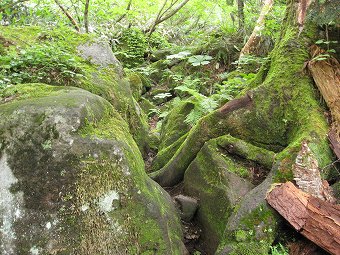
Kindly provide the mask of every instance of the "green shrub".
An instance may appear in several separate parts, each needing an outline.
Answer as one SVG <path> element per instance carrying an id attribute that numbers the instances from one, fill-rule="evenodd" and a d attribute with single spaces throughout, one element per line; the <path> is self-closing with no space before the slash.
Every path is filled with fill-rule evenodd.
<path id="1" fill-rule="evenodd" d="M 131 28 L 124 31 L 120 40 L 120 44 L 119 44 L 112 49 L 117 52 L 116 53 L 117 58 L 122 62 L 125 67 L 132 68 L 139 66 L 140 64 L 144 62 L 144 56 L 147 51 L 148 47 L 147 40 L 145 34 L 140 30 L 136 28 Z"/>
<path id="2" fill-rule="evenodd" d="M 165 37 L 160 34 L 160 33 L 155 32 L 153 33 L 152 33 L 148 40 L 149 46 L 150 51 L 155 50 L 167 48 L 171 46 L 170 44 Z"/>

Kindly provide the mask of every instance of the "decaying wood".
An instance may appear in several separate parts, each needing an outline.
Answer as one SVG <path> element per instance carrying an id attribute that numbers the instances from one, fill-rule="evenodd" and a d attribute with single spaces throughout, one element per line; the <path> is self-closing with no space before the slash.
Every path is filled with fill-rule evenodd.
<path id="1" fill-rule="evenodd" d="M 301 149 L 296 158 L 295 163 L 293 167 L 293 173 L 296 184 L 301 190 L 313 196 L 328 202 L 333 203 L 336 201 L 329 186 L 327 181 L 323 181 L 319 170 L 318 163 L 316 157 L 310 149 L 307 141 L 303 141 L 302 144 Z"/>
<path id="2" fill-rule="evenodd" d="M 337 136 L 337 134 L 334 128 L 333 128 L 329 131 L 328 136 L 328 138 L 331 144 L 331 146 L 334 152 L 338 158 L 339 160 L 340 158 L 340 149 L 339 136 Z"/>
<path id="3" fill-rule="evenodd" d="M 266 199 L 269 204 L 276 210 L 298 231 L 307 238 L 330 253 L 336 255 L 340 255 L 340 206 L 323 201 L 304 192 L 299 189 L 291 182 L 286 182 L 288 183 L 278 185 L 270 191 L 268 193 Z"/>
<path id="4" fill-rule="evenodd" d="M 325 54 L 325 51 L 321 49 L 318 46 L 314 45 L 311 48 L 311 54 L 314 60 L 308 62 L 308 68 L 319 90 L 326 102 L 331 112 L 333 122 L 331 130 L 329 133 L 329 139 L 336 155 L 340 160 L 340 64 L 335 58 L 331 57 L 325 60 L 321 60 L 316 57 L 321 54 Z"/>
<path id="5" fill-rule="evenodd" d="M 246 95 L 237 99 L 232 100 L 227 103 L 220 108 L 219 109 L 220 112 L 224 114 L 234 111 L 238 109 L 243 108 L 250 105 L 252 101 L 251 95 L 249 94 Z"/>

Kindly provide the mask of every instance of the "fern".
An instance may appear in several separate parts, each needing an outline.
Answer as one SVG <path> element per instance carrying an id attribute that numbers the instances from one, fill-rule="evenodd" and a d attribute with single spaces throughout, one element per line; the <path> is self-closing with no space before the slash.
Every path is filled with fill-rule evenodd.
<path id="1" fill-rule="evenodd" d="M 178 91 L 184 92 L 191 96 L 192 97 L 188 99 L 194 104 L 194 108 L 191 111 L 187 116 L 185 120 L 186 123 L 192 126 L 195 125 L 198 120 L 202 117 L 208 113 L 209 113 L 218 107 L 218 103 L 212 98 L 207 97 L 201 94 L 195 90 L 184 85 L 182 85 L 175 88 L 175 90 L 180 90 Z"/>

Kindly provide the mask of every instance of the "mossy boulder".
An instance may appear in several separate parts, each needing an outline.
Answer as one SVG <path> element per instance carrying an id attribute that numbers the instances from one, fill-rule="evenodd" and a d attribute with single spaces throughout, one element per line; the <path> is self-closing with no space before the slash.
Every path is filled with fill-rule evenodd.
<path id="1" fill-rule="evenodd" d="M 142 157 L 135 142 L 129 133 L 128 125 L 107 100 L 79 88 L 52 86 L 41 84 L 25 84 L 11 87 L 1 93 L 0 108 L 0 213 L 0 254 L 180 254 L 184 252 L 179 218 L 168 194 L 145 174 Z"/>
<path id="2" fill-rule="evenodd" d="M 151 171 L 153 172 L 158 170 L 165 166 L 173 156 L 184 141 L 186 139 L 187 135 L 188 134 L 185 134 L 181 137 L 175 142 L 169 146 L 159 151 L 158 152 L 155 158 L 152 163 L 151 167 Z"/>
<path id="3" fill-rule="evenodd" d="M 143 82 L 141 78 L 140 74 L 132 72 L 130 73 L 128 73 L 128 77 L 133 96 L 138 101 L 140 100 L 143 93 L 145 93 L 144 83 Z"/>
<path id="4" fill-rule="evenodd" d="M 246 168 L 240 163 L 235 161 L 232 157 L 228 156 L 222 154 L 218 147 L 216 139 L 206 143 L 197 155 L 194 161 L 189 166 L 185 173 L 184 180 L 184 190 L 187 195 L 196 197 L 199 202 L 199 208 L 196 215 L 196 219 L 202 229 L 201 243 L 205 250 L 209 254 L 213 254 L 223 236 L 224 230 L 230 216 L 234 208 L 242 198 L 245 195 L 254 187 L 249 181 L 239 176 L 245 174 L 244 172 L 248 173 Z"/>
<path id="5" fill-rule="evenodd" d="M 156 105 L 146 98 L 145 97 L 141 97 L 138 103 L 145 113 L 149 115 L 153 111 L 158 108 L 156 106 Z"/>
<path id="6" fill-rule="evenodd" d="M 227 223 L 220 243 L 215 254 L 220 255 L 230 254 L 231 255 L 247 255 L 268 254 L 270 250 L 270 247 L 278 234 L 279 227 L 281 220 L 278 214 L 266 203 L 265 198 L 266 193 L 270 188 L 273 181 L 272 174 L 271 174 L 258 186 L 246 194 L 239 204 L 235 208 Z"/>
<path id="7" fill-rule="evenodd" d="M 161 142 L 159 148 L 160 150 L 164 149 L 169 146 L 170 146 L 174 143 L 181 137 L 189 131 L 191 127 L 185 120 L 187 116 L 191 111 L 194 107 L 193 103 L 189 101 L 184 101 L 172 109 L 165 119 L 162 125 L 160 134 L 160 138 Z"/>
<path id="8" fill-rule="evenodd" d="M 184 141 L 187 133 L 190 129 L 190 125 L 184 121 L 186 117 L 194 107 L 193 103 L 184 101 L 179 105 L 173 108 L 167 116 L 164 121 L 162 125 L 159 139 L 160 143 L 158 149 L 159 150 L 155 158 L 152 163 L 151 167 L 152 171 L 156 171 L 162 168 L 172 157 Z"/>
<path id="9" fill-rule="evenodd" d="M 0 36 L 13 43 L 8 50 L 9 56 L 15 57 L 19 60 L 23 58 L 33 58 L 27 66 L 17 66 L 15 70 L 7 69 L 7 73 L 15 72 L 22 76 L 21 82 L 26 83 L 42 81 L 52 85 L 65 85 L 78 87 L 84 89 L 102 97 L 109 101 L 129 124 L 129 129 L 142 152 L 145 153 L 148 149 L 148 131 L 147 118 L 142 112 L 133 98 L 133 94 L 128 79 L 124 78 L 124 74 L 122 66 L 113 53 L 107 42 L 101 41 L 91 35 L 85 34 L 80 34 L 66 28 L 60 29 L 49 30 L 39 27 L 9 27 L 0 26 Z M 48 68 L 38 61 L 42 60 L 41 54 L 45 54 L 46 59 L 56 59 L 56 61 L 60 61 L 64 69 L 55 68 L 41 77 L 34 70 L 43 70 Z M 51 49 L 55 50 L 56 54 L 49 57 Z M 32 52 L 32 56 L 26 56 L 24 52 Z M 68 56 L 68 58 L 62 58 L 63 54 Z M 52 61 L 51 65 L 56 65 Z"/>

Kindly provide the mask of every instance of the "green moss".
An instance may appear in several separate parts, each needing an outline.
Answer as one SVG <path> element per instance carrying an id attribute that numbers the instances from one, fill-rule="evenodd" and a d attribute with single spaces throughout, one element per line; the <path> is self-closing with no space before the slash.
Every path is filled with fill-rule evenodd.
<path id="1" fill-rule="evenodd" d="M 184 101 L 179 105 L 170 111 L 162 125 L 160 136 L 161 144 L 160 142 L 159 151 L 171 145 L 177 141 L 182 136 L 189 131 L 190 127 L 185 121 L 187 116 L 194 107 L 193 103 Z"/>
<path id="2" fill-rule="evenodd" d="M 187 136 L 187 134 L 184 134 L 183 136 L 178 139 L 173 143 L 169 146 L 159 151 L 156 156 L 152 163 L 152 171 L 156 171 L 160 169 L 164 166 L 166 165 L 176 152 L 181 145 L 185 140 Z"/>
<path id="3" fill-rule="evenodd" d="M 134 97 L 137 101 L 140 100 L 143 90 L 143 85 L 142 81 L 137 73 L 130 73 L 129 75 L 128 73 L 128 78 L 132 92 L 132 93 Z"/>
<path id="4" fill-rule="evenodd" d="M 154 104 L 149 100 L 143 97 L 141 97 L 138 103 L 139 103 L 140 106 L 145 113 L 148 114 L 152 111 L 150 110 L 156 109 L 156 105 Z"/>
<path id="5" fill-rule="evenodd" d="M 217 142 L 218 138 L 209 141 L 205 144 L 189 166 L 185 173 L 184 180 L 184 189 L 186 194 L 196 197 L 200 202 L 200 206 L 197 213 L 196 220 L 203 229 L 202 237 L 203 243 L 209 248 L 209 254 L 214 252 L 219 242 L 222 238 L 228 220 L 232 213 L 234 208 L 244 195 L 248 193 L 253 187 L 249 182 L 239 177 L 243 175 L 249 176 L 249 170 L 244 166 L 242 161 L 233 159 L 230 155 L 223 155 L 219 150 Z M 239 187 L 236 189 L 232 188 L 235 186 Z"/>
<path id="6" fill-rule="evenodd" d="M 242 243 L 244 242 L 240 242 L 232 245 L 233 252 L 229 253 L 231 255 L 267 255 L 269 251 L 269 249 L 268 244 L 267 244 L 263 242 L 248 242 Z"/>
<path id="7" fill-rule="evenodd" d="M 277 217 L 269 207 L 268 205 L 262 204 L 241 218 L 239 226 L 232 232 L 229 228 L 225 233 L 223 239 L 218 248 L 217 255 L 224 249 L 228 249 L 232 252 L 230 254 L 240 255 L 247 254 L 253 255 L 262 254 L 268 254 L 268 253 L 277 233 L 278 226 Z"/>
<path id="8" fill-rule="evenodd" d="M 130 171 L 133 171 L 132 179 L 124 177 L 124 173 L 120 173 L 121 176 L 104 178 L 105 181 L 116 183 L 112 189 L 118 190 L 123 193 L 124 187 L 128 187 L 137 193 L 123 196 L 125 201 L 121 201 L 121 209 L 124 213 L 122 218 L 117 218 L 122 221 L 121 225 L 123 229 L 132 236 L 126 240 L 129 244 L 129 254 L 138 253 L 147 253 L 152 251 L 158 254 L 166 254 L 169 248 L 173 249 L 173 254 L 180 254 L 180 247 L 174 248 L 171 239 L 175 243 L 181 240 L 178 218 L 176 219 L 174 210 L 165 198 L 165 193 L 153 183 L 149 183 L 149 181 L 145 181 L 144 164 L 140 153 L 135 143 L 129 135 L 127 126 L 123 121 L 119 114 L 111 110 L 106 113 L 104 118 L 97 122 L 88 123 L 81 129 L 80 134 L 84 137 L 89 135 L 93 139 L 114 139 L 123 145 L 123 153 L 129 165 Z M 158 220 L 164 217 L 164 223 L 169 220 L 169 226 L 160 225 Z M 110 165 L 103 164 L 98 170 L 102 169 L 106 171 L 110 169 Z M 149 211 L 144 204 L 151 204 L 160 208 L 154 207 Z M 85 189 L 88 184 L 81 183 Z M 166 229 L 170 233 L 163 233 Z M 99 182 L 100 187 L 105 186 Z M 164 235 L 169 238 L 164 240 Z M 174 214 L 169 214 L 172 210 Z"/>
<path id="9" fill-rule="evenodd" d="M 218 138 L 217 139 L 217 144 L 221 147 L 233 154 L 237 155 L 247 160 L 249 160 L 260 164 L 264 166 L 270 170 L 273 164 L 275 153 L 259 147 L 257 147 L 253 145 L 242 140 L 236 138 L 229 135 L 225 135 Z"/>
<path id="10" fill-rule="evenodd" d="M 64 46 L 76 54 L 76 49 L 78 45 L 90 41 L 94 38 L 89 34 L 81 34 L 77 33 L 74 29 L 65 27 L 61 28 L 55 28 L 53 29 L 36 26 L 0 26 L 0 35 L 9 40 L 15 43 L 15 45 L 22 47 L 26 47 L 28 45 L 32 45 L 36 43 L 40 43 L 46 41 L 55 43 L 60 46 Z"/>
<path id="11" fill-rule="evenodd" d="M 65 88 L 54 86 L 49 86 L 45 84 L 39 83 L 33 83 L 31 84 L 24 84 L 8 87 L 6 89 L 0 90 L 0 104 L 6 102 L 13 100 L 20 100 L 32 98 L 43 97 L 49 95 L 51 95 L 61 93 L 59 92 Z"/>

